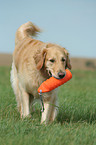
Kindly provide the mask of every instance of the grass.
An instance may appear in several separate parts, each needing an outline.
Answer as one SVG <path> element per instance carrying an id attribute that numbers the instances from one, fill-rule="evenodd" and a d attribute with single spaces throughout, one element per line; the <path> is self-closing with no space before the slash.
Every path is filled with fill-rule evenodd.
<path id="1" fill-rule="evenodd" d="M 0 145 L 54 145 L 96 145 L 96 72 L 88 71 L 72 71 L 73 76 L 72 80 L 71 80 L 62 86 L 60 87 L 58 100 L 59 102 L 59 111 L 58 115 L 56 119 L 53 123 L 46 126 L 47 125 L 40 124 L 40 115 L 41 117 L 40 107 L 37 103 L 36 107 L 36 111 L 32 114 L 32 118 L 26 118 L 22 120 L 21 119 L 16 107 L 16 103 L 12 88 L 11 89 L 9 74 L 10 76 L 10 68 L 8 67 L 0 67 Z"/>

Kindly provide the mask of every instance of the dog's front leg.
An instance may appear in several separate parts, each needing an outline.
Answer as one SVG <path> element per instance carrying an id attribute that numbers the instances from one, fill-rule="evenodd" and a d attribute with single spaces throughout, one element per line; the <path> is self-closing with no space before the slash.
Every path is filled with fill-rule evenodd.
<path id="1" fill-rule="evenodd" d="M 53 96 L 52 94 L 52 97 L 47 98 L 49 99 L 44 99 L 44 112 L 42 114 L 41 123 L 43 123 L 43 121 L 46 125 L 46 123 L 54 121 L 56 117 L 58 108 L 57 107 L 57 97 L 55 93 Z"/>
<path id="2" fill-rule="evenodd" d="M 41 123 L 45 123 L 45 124 L 49 122 L 50 112 L 49 113 L 50 109 L 49 111 L 50 106 L 49 103 L 51 102 L 44 102 L 44 112 L 42 112 Z"/>

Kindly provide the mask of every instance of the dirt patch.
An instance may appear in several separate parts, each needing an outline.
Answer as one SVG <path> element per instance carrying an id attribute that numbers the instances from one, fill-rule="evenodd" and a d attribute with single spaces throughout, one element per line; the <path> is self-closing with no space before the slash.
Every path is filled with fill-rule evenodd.
<path id="1" fill-rule="evenodd" d="M 12 62 L 12 55 L 10 54 L 5 54 L 1 53 L 0 56 L 0 66 L 11 66 Z"/>
<path id="2" fill-rule="evenodd" d="M 96 59 L 84 58 L 71 58 L 72 68 L 73 69 L 87 70 L 96 70 Z"/>

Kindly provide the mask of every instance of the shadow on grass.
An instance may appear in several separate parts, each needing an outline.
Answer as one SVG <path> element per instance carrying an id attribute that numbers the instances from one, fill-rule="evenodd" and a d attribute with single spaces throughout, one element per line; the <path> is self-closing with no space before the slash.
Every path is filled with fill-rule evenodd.
<path id="1" fill-rule="evenodd" d="M 92 110 L 87 108 L 86 110 L 80 109 L 82 110 L 77 110 L 73 108 L 72 110 L 72 108 L 68 108 L 60 107 L 57 117 L 57 121 L 61 123 L 62 124 L 65 122 L 69 122 L 67 123 L 72 122 L 86 122 L 91 124 L 95 122 L 96 122 L 96 108 L 93 112 Z"/>
<path id="2" fill-rule="evenodd" d="M 69 123 L 72 122 L 74 123 L 79 122 L 86 122 L 90 124 L 91 124 L 96 122 L 96 108 L 92 109 L 91 107 L 89 108 L 85 107 L 85 108 L 83 107 L 79 109 L 80 108 L 75 106 L 71 107 L 73 106 L 70 107 L 70 105 L 66 106 L 64 104 L 64 106 L 62 105 L 59 109 L 58 114 L 56 120 L 56 122 L 63 124 L 65 122 Z M 11 105 L 7 107 L 6 107 L 1 111 L 0 112 L 1 120 L 3 120 L 7 118 L 11 118 L 9 119 L 16 121 L 22 120 L 26 120 L 26 117 L 25 119 L 21 119 L 20 117 L 20 113 L 18 111 L 16 107 L 16 105 Z M 38 122 L 42 121 L 41 120 L 41 115 L 42 115 L 41 111 L 41 107 L 40 106 L 36 106 L 35 110 L 36 111 L 32 112 L 31 113 L 30 121 L 31 119 L 33 123 Z"/>
<path id="3" fill-rule="evenodd" d="M 79 106 L 75 107 L 77 106 L 71 106 L 71 108 L 69 104 L 68 106 L 63 105 L 65 106 L 61 105 L 63 106 L 59 107 L 58 116 L 57 114 L 56 122 L 63 124 L 65 122 L 69 122 L 67 123 L 74 122 L 72 123 L 79 122 L 86 122 L 90 124 L 95 123 L 96 121 L 96 108 L 92 109 L 94 108 L 88 107 L 83 108 L 85 107 L 83 107 L 79 109 Z M 34 119 L 38 120 L 40 123 L 41 119 L 41 115 L 42 115 L 40 106 L 36 108 L 35 112 L 31 113 L 31 115 L 32 115 Z"/>

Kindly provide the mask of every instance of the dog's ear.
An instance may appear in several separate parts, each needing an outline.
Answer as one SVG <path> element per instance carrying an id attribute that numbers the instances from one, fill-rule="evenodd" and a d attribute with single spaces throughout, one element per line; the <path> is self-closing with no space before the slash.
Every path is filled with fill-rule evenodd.
<path id="1" fill-rule="evenodd" d="M 46 49 L 41 50 L 43 51 L 38 50 L 34 56 L 34 58 L 36 65 L 37 69 L 39 70 L 43 67 L 45 59 L 46 53 Z"/>
<path id="2" fill-rule="evenodd" d="M 47 50 L 48 48 L 53 46 L 54 45 L 50 43 L 46 43 L 42 49 L 43 50 L 39 49 L 34 56 L 34 59 L 38 70 L 40 70 L 44 65 L 45 59 L 47 52 Z"/>
<path id="3" fill-rule="evenodd" d="M 68 51 L 64 48 L 64 52 L 66 56 L 66 68 L 67 68 L 71 69 L 72 67 L 70 61 L 69 55 Z"/>

